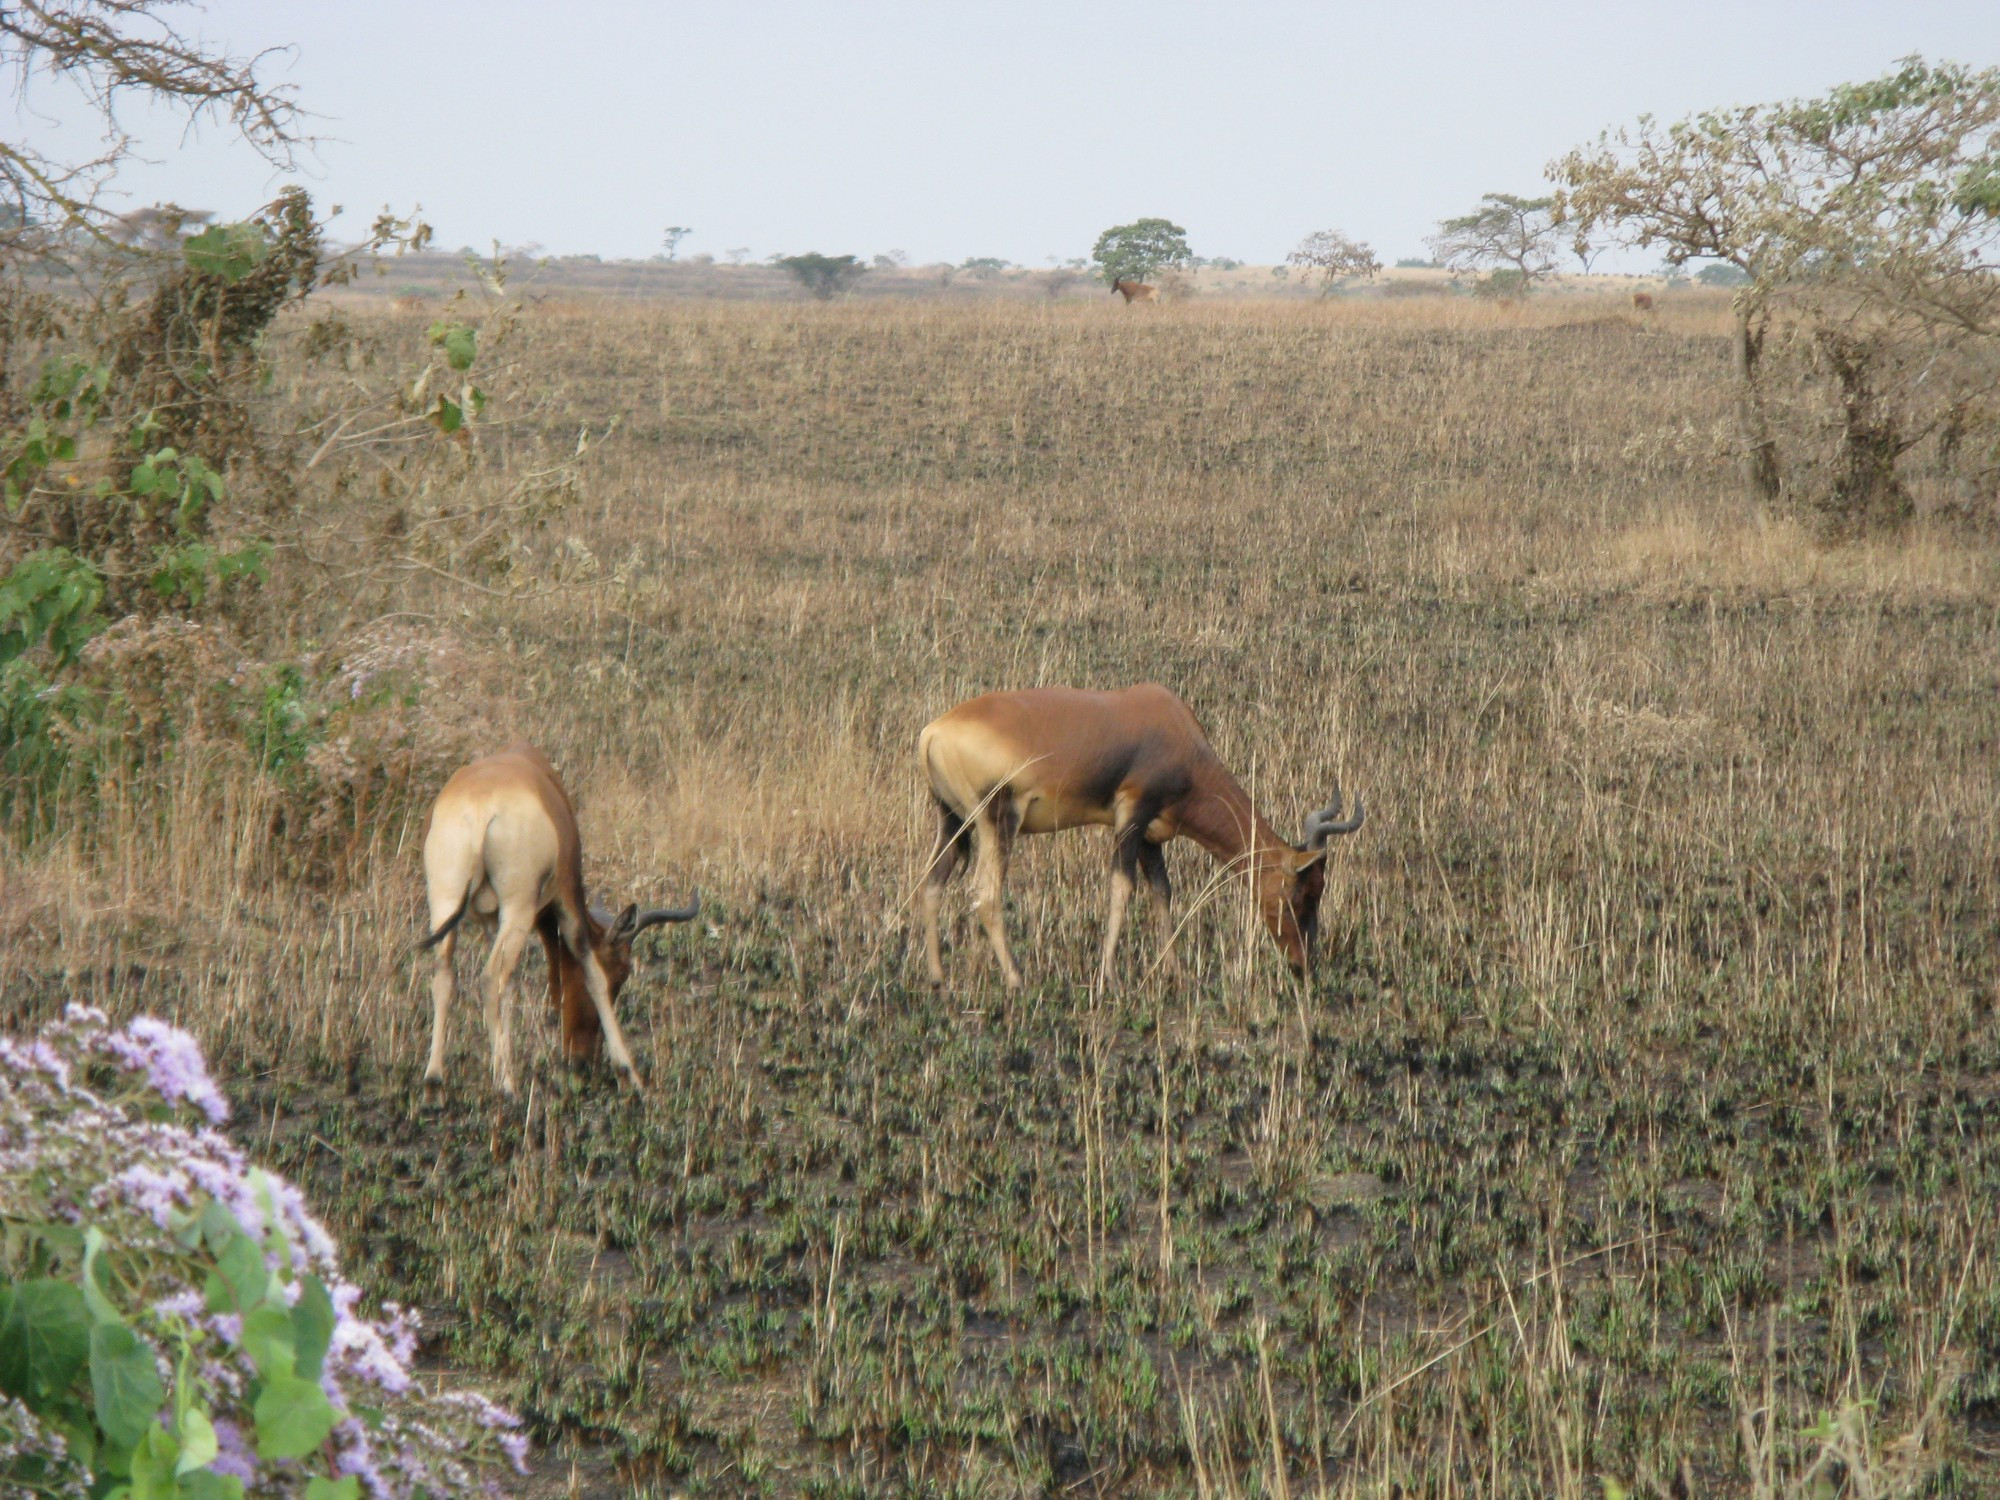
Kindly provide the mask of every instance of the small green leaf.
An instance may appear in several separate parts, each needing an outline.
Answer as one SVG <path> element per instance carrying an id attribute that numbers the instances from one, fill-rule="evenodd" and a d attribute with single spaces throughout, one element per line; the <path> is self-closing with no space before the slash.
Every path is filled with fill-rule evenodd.
<path id="1" fill-rule="evenodd" d="M 185 1249 L 192 1251 L 198 1248 L 201 1242 L 200 1217 L 189 1211 L 175 1209 L 170 1211 L 169 1228 L 176 1241 Z"/>
<path id="2" fill-rule="evenodd" d="M 316 1380 L 320 1376 L 336 1321 L 334 1308 L 325 1285 L 318 1277 L 309 1275 L 303 1279 L 299 1300 L 291 1310 L 292 1333 L 296 1362 L 296 1373 L 303 1378 Z"/>
<path id="3" fill-rule="evenodd" d="M 226 1476 L 204 1469 L 181 1477 L 180 1494 L 183 1500 L 243 1500 L 244 1490 L 242 1480 L 233 1476 Z"/>
<path id="4" fill-rule="evenodd" d="M 234 283 L 252 271 L 266 259 L 270 249 L 263 230 L 255 223 L 216 224 L 187 240 L 182 247 L 184 261 L 190 268 L 200 273 L 215 276 L 227 283 Z"/>
<path id="5" fill-rule="evenodd" d="M 178 1477 L 205 1467 L 217 1457 L 219 1450 L 217 1435 L 209 1418 L 200 1408 L 191 1406 L 182 1415 L 180 1423 L 179 1453 L 174 1472 Z"/>
<path id="6" fill-rule="evenodd" d="M 430 417 L 441 433 L 449 435 L 460 430 L 463 425 L 463 412 L 459 405 L 440 395 Z"/>
<path id="7" fill-rule="evenodd" d="M 89 1360 L 97 1423 L 110 1441 L 121 1446 L 136 1446 L 150 1427 L 166 1396 L 155 1367 L 153 1351 L 123 1323 L 99 1323 L 91 1329 Z"/>
<path id="8" fill-rule="evenodd" d="M 200 1212 L 200 1223 L 203 1236 L 211 1253 L 219 1256 L 233 1238 L 241 1234 L 241 1226 L 227 1207 L 218 1200 L 210 1198 Z"/>
<path id="9" fill-rule="evenodd" d="M 268 1380 L 253 1409 L 258 1455 L 265 1458 L 297 1459 L 313 1451 L 324 1441 L 335 1421 L 335 1412 L 317 1383 L 290 1376 Z"/>
<path id="10" fill-rule="evenodd" d="M 0 1390 L 36 1405 L 67 1389 L 89 1356 L 90 1317 L 80 1290 L 71 1283 L 46 1277 L 8 1288 L 0 1305 Z"/>
<path id="11" fill-rule="evenodd" d="M 122 1321 L 121 1316 L 104 1291 L 101 1282 L 108 1268 L 100 1266 L 99 1259 L 105 1243 L 102 1231 L 94 1224 L 87 1228 L 80 1281 L 84 1299 L 93 1319 L 99 1323 L 118 1323 Z"/>
<path id="12" fill-rule="evenodd" d="M 359 1478 L 353 1474 L 336 1479 L 316 1475 L 309 1480 L 305 1493 L 305 1500 L 359 1500 Z"/>
<path id="13" fill-rule="evenodd" d="M 180 1446 L 162 1425 L 155 1423 L 145 1433 L 133 1451 L 129 1471 L 131 1500 L 173 1500 L 178 1490 L 177 1477 Z"/>
<path id="14" fill-rule="evenodd" d="M 266 1301 L 245 1315 L 242 1324 L 241 1345 L 260 1375 L 267 1380 L 291 1376 L 296 1369 L 293 1322 L 289 1311 L 279 1302 Z"/>
<path id="15" fill-rule="evenodd" d="M 237 1228 L 218 1256 L 218 1268 L 232 1296 L 235 1309 L 246 1313 L 261 1303 L 268 1276 L 263 1254 L 255 1242 Z"/>
<path id="16" fill-rule="evenodd" d="M 469 368 L 476 358 L 476 330 L 468 325 L 440 321 L 432 325 L 428 332 L 429 341 L 442 349 L 451 368 L 457 371 L 463 371 Z"/>

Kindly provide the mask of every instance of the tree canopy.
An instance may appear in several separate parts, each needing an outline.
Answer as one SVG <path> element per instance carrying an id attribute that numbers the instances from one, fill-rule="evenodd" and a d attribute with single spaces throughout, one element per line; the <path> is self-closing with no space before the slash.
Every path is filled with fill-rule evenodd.
<path id="1" fill-rule="evenodd" d="M 1187 266 L 1193 260 L 1184 228 L 1164 218 L 1150 217 L 1104 230 L 1093 247 L 1092 259 L 1107 284 L 1123 280 L 1145 281 L 1164 269 Z"/>
<path id="2" fill-rule="evenodd" d="M 830 256 L 814 252 L 774 258 L 772 264 L 792 275 L 814 298 L 828 300 L 849 289 L 870 269 L 854 255 Z"/>
<path id="3" fill-rule="evenodd" d="M 1490 287 L 1526 292 L 1555 273 L 1558 243 L 1552 219 L 1550 198 L 1527 198 L 1507 193 L 1486 193 L 1474 212 L 1441 221 L 1438 233 L 1426 241 L 1437 262 L 1456 273 L 1488 272 Z"/>
<path id="4" fill-rule="evenodd" d="M 1705 111 L 1668 125 L 1647 116 L 1551 163 L 1556 217 L 1581 245 L 1598 236 L 1623 245 L 1661 248 L 1670 266 L 1701 257 L 1735 269 L 1744 281 L 1735 294 L 1739 423 L 1748 480 L 1760 496 L 1777 498 L 1786 480 L 1761 361 L 1775 315 L 1801 331 L 1817 372 L 1836 387 L 1844 445 L 1830 481 L 1813 501 L 1837 531 L 1897 521 L 1911 510 L 1896 460 L 1933 429 L 1964 430 L 1971 407 L 1991 400 L 1991 378 L 1982 363 L 2000 329 L 2000 71 L 1909 58 L 1881 78 L 1836 87 L 1823 97 Z"/>
<path id="5" fill-rule="evenodd" d="M 1307 281 L 1316 275 L 1320 278 L 1323 291 L 1329 294 L 1352 280 L 1372 280 L 1382 268 L 1371 246 L 1332 228 L 1308 234 L 1287 257 L 1287 263 L 1300 270 Z"/>

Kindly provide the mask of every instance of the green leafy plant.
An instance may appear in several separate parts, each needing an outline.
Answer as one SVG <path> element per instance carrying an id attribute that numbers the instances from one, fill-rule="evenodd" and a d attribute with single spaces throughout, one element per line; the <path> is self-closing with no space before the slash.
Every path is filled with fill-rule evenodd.
<path id="1" fill-rule="evenodd" d="M 0 668 L 38 647 L 47 646 L 51 667 L 59 669 L 71 663 L 102 623 L 100 608 L 104 594 L 103 580 L 92 566 L 63 547 L 40 550 L 23 559 L 0 584 Z"/>
<path id="2" fill-rule="evenodd" d="M 230 284 L 240 281 L 265 262 L 271 251 L 270 240 L 263 226 L 253 222 L 212 225 L 182 243 L 183 259 L 190 269 Z"/>
<path id="3" fill-rule="evenodd" d="M 1091 256 L 1105 282 L 1114 284 L 1119 280 L 1146 280 L 1166 268 L 1188 266 L 1193 259 L 1184 228 L 1164 218 L 1150 217 L 1107 229 L 1097 238 Z"/>
<path id="4" fill-rule="evenodd" d="M 263 581 L 272 549 L 268 543 L 256 541 L 232 550 L 220 550 L 205 542 L 188 543 L 163 553 L 150 581 L 156 593 L 167 602 L 198 609 L 214 590 L 243 581 Z"/>
<path id="5" fill-rule="evenodd" d="M 228 1111 L 191 1036 L 146 1017 L 113 1031 L 99 1012 L 74 1006 L 32 1043 L 0 1038 L 0 1131 L 11 1145 L 0 1178 L 0 1479 L 8 1493 L 115 1500 L 241 1500 L 246 1494 L 358 1500 L 365 1479 L 370 1495 L 398 1500 L 484 1492 L 484 1472 L 523 1457 L 513 1417 L 475 1395 L 427 1395 L 408 1373 L 415 1327 L 393 1307 L 380 1325 L 358 1316 L 359 1290 L 340 1278 L 333 1245 L 287 1182 L 256 1169 L 221 1137 L 177 1122 L 190 1107 L 218 1124 Z"/>

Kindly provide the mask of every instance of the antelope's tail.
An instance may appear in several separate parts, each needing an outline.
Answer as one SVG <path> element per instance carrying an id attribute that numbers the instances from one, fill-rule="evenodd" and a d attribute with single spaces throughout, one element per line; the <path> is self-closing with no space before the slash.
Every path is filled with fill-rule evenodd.
<path id="1" fill-rule="evenodd" d="M 468 910 L 472 893 L 468 891 L 453 914 L 434 932 L 424 939 L 419 946 L 423 949 L 430 949 L 434 947 L 458 927 Z"/>

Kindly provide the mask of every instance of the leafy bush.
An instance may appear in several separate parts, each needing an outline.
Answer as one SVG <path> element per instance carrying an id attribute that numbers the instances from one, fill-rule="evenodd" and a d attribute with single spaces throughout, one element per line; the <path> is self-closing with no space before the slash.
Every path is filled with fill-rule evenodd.
<path id="1" fill-rule="evenodd" d="M 77 793 L 131 776 L 144 788 L 158 784 L 162 765 L 177 764 L 199 781 L 210 801 L 266 806 L 261 828 L 267 873 L 324 885 L 342 880 L 365 860 L 375 840 L 415 813 L 444 777 L 483 743 L 485 727 L 445 689 L 445 681 L 470 671 L 466 657 L 445 640 L 382 623 L 349 638 L 343 648 L 305 661 L 261 659 L 220 622 L 129 616 L 103 629 L 85 647 L 59 690 L 34 704 L 53 785 Z M 0 695 L 0 736 L 5 736 L 10 699 Z"/>
<path id="2" fill-rule="evenodd" d="M 830 256 L 813 252 L 806 254 L 775 258 L 773 264 L 794 277 L 811 295 L 820 300 L 828 300 L 850 289 L 870 268 L 853 255 Z"/>
<path id="3" fill-rule="evenodd" d="M 114 1031 L 101 1012 L 74 1005 L 35 1040 L 0 1039 L 0 1478 L 8 1494 L 135 1500 L 238 1500 L 246 1494 L 318 1500 L 408 1500 L 482 1494 L 506 1466 L 523 1473 L 526 1445 L 516 1418 L 475 1393 L 428 1393 L 411 1373 L 416 1316 L 386 1303 L 377 1319 L 362 1315 L 362 1291 L 340 1276 L 336 1247 L 290 1183 L 257 1169 L 216 1129 L 229 1112 L 192 1037 L 150 1017 Z"/>
<path id="4" fill-rule="evenodd" d="M 1516 300 L 1527 295 L 1531 282 L 1521 271 L 1510 268 L 1499 268 L 1472 283 L 1472 292 L 1476 297 L 1498 300 Z"/>
<path id="5" fill-rule="evenodd" d="M 87 708 L 83 696 L 54 676 L 73 663 L 103 622 L 99 610 L 104 590 L 96 570 L 64 548 L 46 548 L 26 556 L 0 583 L 0 815 L 9 815 L 23 798 L 36 805 L 35 825 L 46 820 L 40 814 L 59 789 L 67 759 L 55 732 L 58 725 L 80 718 Z"/>

